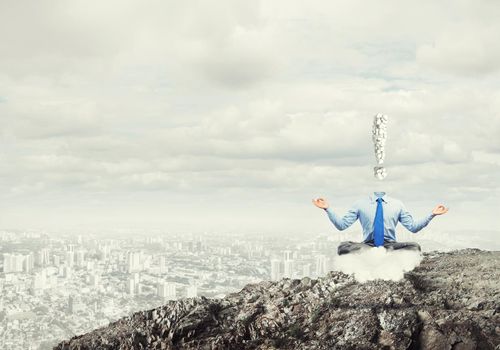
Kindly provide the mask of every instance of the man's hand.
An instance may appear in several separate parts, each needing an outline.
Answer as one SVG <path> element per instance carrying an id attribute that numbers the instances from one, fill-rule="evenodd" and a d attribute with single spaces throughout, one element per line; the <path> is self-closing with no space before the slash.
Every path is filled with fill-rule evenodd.
<path id="1" fill-rule="evenodd" d="M 433 209 L 432 213 L 435 215 L 440 215 L 445 214 L 448 210 L 450 208 L 447 208 L 443 205 L 438 205 Z"/>
<path id="2" fill-rule="evenodd" d="M 314 199 L 312 200 L 313 204 L 319 208 L 323 209 L 327 209 L 329 206 L 329 205 L 326 199 L 322 198 L 317 198 L 319 199 Z"/>

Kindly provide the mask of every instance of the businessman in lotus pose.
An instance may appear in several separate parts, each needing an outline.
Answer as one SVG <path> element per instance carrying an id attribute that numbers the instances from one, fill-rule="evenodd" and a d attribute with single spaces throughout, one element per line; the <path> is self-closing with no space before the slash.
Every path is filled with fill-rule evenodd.
<path id="1" fill-rule="evenodd" d="M 404 205 L 400 200 L 387 196 L 385 192 L 375 192 L 367 197 L 356 201 L 352 207 L 345 216 L 341 217 L 337 216 L 331 209 L 326 199 L 323 198 L 313 199 L 313 204 L 319 208 L 324 209 L 327 213 L 330 220 L 338 230 L 343 230 L 349 227 L 359 218 L 363 231 L 363 242 L 344 241 L 338 247 L 338 255 L 349 253 L 372 247 L 383 246 L 388 249 L 404 249 L 421 251 L 420 244 L 413 242 L 396 242 L 395 232 L 395 228 L 398 222 L 410 231 L 416 233 L 426 226 L 437 215 L 445 214 L 448 210 L 444 205 L 437 205 L 430 214 L 420 220 L 414 220 L 410 213 L 406 209 Z"/>

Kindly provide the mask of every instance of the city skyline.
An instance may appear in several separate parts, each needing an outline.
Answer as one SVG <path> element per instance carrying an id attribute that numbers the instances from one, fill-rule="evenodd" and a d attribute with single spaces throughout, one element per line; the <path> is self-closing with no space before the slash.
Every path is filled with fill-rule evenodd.
<path id="1" fill-rule="evenodd" d="M 276 281 L 281 279 L 320 278 L 346 264 L 336 254 L 338 243 L 349 239 L 350 233 L 342 232 L 335 236 L 326 234 L 306 237 L 232 234 L 160 234 L 119 236 L 115 232 L 81 235 L 60 234 L 49 232 L 15 232 L 0 230 L 0 295 L 0 347 L 11 349 L 46 350 L 62 340 L 84 333 L 139 311 L 148 310 L 178 299 L 195 297 L 222 298 L 230 293 L 237 292 L 246 285 L 266 280 Z M 404 240 L 415 239 L 422 247 L 423 251 L 446 251 L 471 247 L 470 241 L 458 239 L 455 234 L 432 235 L 426 232 L 413 238 L 411 232 L 403 232 L 400 238 Z M 476 240 L 472 247 L 487 250 L 498 250 L 497 233 L 488 239 L 475 235 Z M 399 258 L 386 256 L 387 262 Z M 347 266 L 353 268 L 352 260 Z"/>

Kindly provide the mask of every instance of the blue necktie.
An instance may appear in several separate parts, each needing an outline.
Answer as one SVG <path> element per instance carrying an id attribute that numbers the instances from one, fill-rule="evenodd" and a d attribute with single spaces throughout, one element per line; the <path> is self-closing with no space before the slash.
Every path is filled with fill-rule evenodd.
<path id="1" fill-rule="evenodd" d="M 378 201 L 374 223 L 374 244 L 377 248 L 377 246 L 382 246 L 384 242 L 384 222 L 383 215 L 382 198 L 377 198 L 377 203 Z"/>

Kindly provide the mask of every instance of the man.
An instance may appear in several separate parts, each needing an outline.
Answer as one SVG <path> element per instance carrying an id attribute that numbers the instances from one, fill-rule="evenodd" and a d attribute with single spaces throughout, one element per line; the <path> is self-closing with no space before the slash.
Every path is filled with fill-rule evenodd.
<path id="1" fill-rule="evenodd" d="M 374 192 L 373 194 L 365 198 L 356 201 L 346 215 L 341 218 L 334 213 L 329 206 L 327 200 L 323 198 L 313 199 L 313 204 L 319 208 L 324 209 L 327 213 L 330 220 L 338 230 L 343 230 L 349 227 L 359 218 L 363 231 L 363 240 L 361 243 L 350 241 L 341 242 L 338 248 L 338 255 L 345 254 L 367 248 L 378 246 L 383 246 L 388 249 L 405 249 L 421 251 L 420 245 L 414 242 L 396 242 L 395 229 L 398 222 L 410 231 L 416 233 L 426 226 L 437 215 L 445 214 L 448 210 L 444 205 L 437 205 L 430 214 L 420 220 L 414 220 L 404 205 L 400 200 L 387 196 L 385 192 Z"/>

